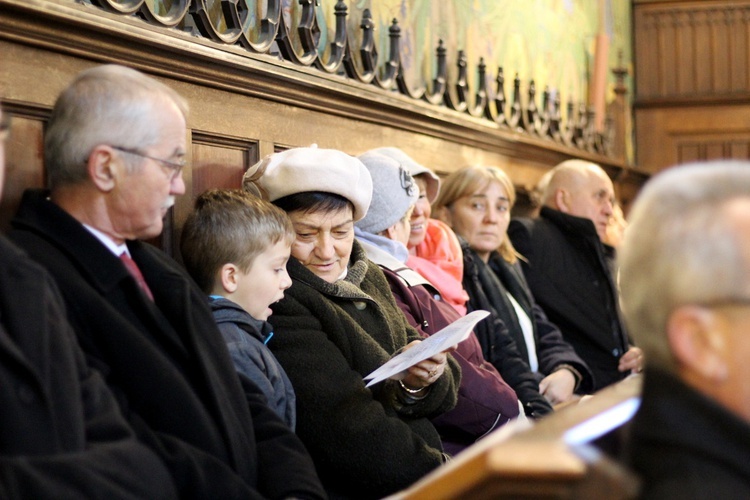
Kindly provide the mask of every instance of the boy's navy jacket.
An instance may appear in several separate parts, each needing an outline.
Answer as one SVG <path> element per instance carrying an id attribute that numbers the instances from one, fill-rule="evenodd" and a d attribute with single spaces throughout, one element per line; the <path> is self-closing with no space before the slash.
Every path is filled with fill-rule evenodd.
<path id="1" fill-rule="evenodd" d="M 237 371 L 251 379 L 265 393 L 269 405 L 291 428 L 295 429 L 296 419 L 295 394 L 290 380 L 278 361 L 265 344 L 272 340 L 273 333 L 271 324 L 266 321 L 256 319 L 235 302 L 222 297 L 211 297 L 209 304 L 220 331 L 226 343 Z"/>

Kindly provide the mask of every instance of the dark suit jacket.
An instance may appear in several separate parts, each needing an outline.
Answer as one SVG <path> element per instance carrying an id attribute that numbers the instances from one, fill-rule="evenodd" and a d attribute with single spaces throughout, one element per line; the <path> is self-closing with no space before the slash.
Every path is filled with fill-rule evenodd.
<path id="1" fill-rule="evenodd" d="M 581 377 L 577 392 L 584 394 L 590 392 L 593 387 L 593 376 L 588 367 L 569 343 L 564 340 L 559 328 L 548 320 L 545 313 L 536 303 L 529 288 L 519 262 L 512 264 L 504 260 L 498 252 L 493 252 L 489 259 L 489 266 L 494 272 L 501 287 L 496 295 L 503 307 L 497 308 L 515 341 L 517 347 L 524 359 L 530 358 L 518 317 L 506 293 L 512 295 L 531 321 L 536 348 L 536 354 L 539 366 L 536 375 L 540 382 L 544 376 L 551 374 L 559 365 L 568 365 L 575 369 Z"/>
<path id="2" fill-rule="evenodd" d="M 169 473 L 155 454 L 137 440 L 120 413 L 115 400 L 98 373 L 88 368 L 65 316 L 62 301 L 52 280 L 42 268 L 23 255 L 4 238 L 0 239 L 0 498 L 170 498 L 176 495 Z"/>
<path id="3" fill-rule="evenodd" d="M 287 496 L 317 497 L 324 496 L 311 461 L 300 441 L 267 406 L 260 390 L 246 378 L 242 387 L 203 294 L 174 261 L 152 246 L 136 241 L 127 242 L 130 252 L 154 295 L 155 303 L 149 300 L 119 260 L 75 219 L 46 198 L 46 192 L 31 190 L 25 193 L 9 236 L 53 275 L 65 299 L 69 317 L 90 363 L 99 369 L 118 398 L 124 413 L 142 440 L 157 450 L 168 465 L 182 496 L 200 498 L 280 497 Z"/>
<path id="4" fill-rule="evenodd" d="M 642 490 L 639 498 L 658 500 L 739 499 L 750 498 L 750 428 L 748 422 L 702 394 L 672 375 L 655 367 L 648 367 L 645 372 L 641 406 L 630 424 L 630 450 L 629 465 L 640 475 Z"/>
<path id="5" fill-rule="evenodd" d="M 629 341 L 619 313 L 616 290 L 601 243 L 592 222 L 588 219 L 576 217 L 543 206 L 539 218 L 533 220 L 521 219 L 511 221 L 508 233 L 515 247 L 529 262 L 522 265 L 529 287 L 534 297 L 552 323 L 559 327 L 566 341 L 570 343 L 593 372 L 595 391 L 620 380 L 628 374 L 617 371 L 619 359 L 629 348 Z"/>

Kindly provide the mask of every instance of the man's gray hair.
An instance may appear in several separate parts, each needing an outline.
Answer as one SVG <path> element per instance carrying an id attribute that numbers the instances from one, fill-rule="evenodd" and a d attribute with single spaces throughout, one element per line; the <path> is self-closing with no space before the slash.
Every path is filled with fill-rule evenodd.
<path id="1" fill-rule="evenodd" d="M 750 296 L 750 265 L 743 257 L 743 249 L 737 234 L 724 211 L 728 203 L 739 198 L 750 198 L 750 162 L 720 161 L 676 167 L 660 173 L 646 184 L 630 212 L 629 223 L 619 255 L 621 295 L 625 317 L 636 344 L 644 350 L 648 362 L 673 371 L 675 366 L 666 336 L 666 327 L 669 316 L 677 307 Z"/>
<path id="2" fill-rule="evenodd" d="M 159 103 L 173 102 L 186 118 L 188 111 L 187 102 L 175 91 L 155 79 L 133 69 L 116 65 L 104 65 L 85 70 L 61 93 L 56 102 L 45 133 L 45 159 L 50 187 L 78 183 L 87 177 L 86 163 L 91 152 L 97 145 L 105 144 L 127 148 L 144 149 L 160 141 L 160 131 L 154 118 Z"/>

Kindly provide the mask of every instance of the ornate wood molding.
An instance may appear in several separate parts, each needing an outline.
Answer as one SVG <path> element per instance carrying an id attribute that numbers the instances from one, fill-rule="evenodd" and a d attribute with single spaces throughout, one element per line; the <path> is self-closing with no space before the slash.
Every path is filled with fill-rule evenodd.
<path id="1" fill-rule="evenodd" d="M 699 2 L 690 1 L 672 2 L 639 2 L 634 11 L 634 39 L 636 46 L 637 106 L 649 107 L 666 105 L 669 100 L 679 104 L 688 101 L 709 104 L 747 101 L 750 88 L 750 0 L 719 1 L 711 0 Z"/>
<path id="2" fill-rule="evenodd" d="M 535 88 L 531 86 L 525 110 L 521 103 L 519 76 L 515 78 L 512 104 L 506 108 L 503 69 L 499 67 L 495 80 L 497 87 L 490 92 L 486 82 L 491 78 L 482 60 L 476 70 L 482 75 L 475 90 L 467 84 L 468 61 L 459 53 L 457 82 L 449 83 L 447 73 L 447 49 L 440 43 L 436 49 L 437 73 L 431 84 L 412 89 L 403 77 L 399 44 L 400 30 L 396 19 L 389 30 L 390 50 L 385 59 L 375 50 L 372 20 L 365 11 L 358 34 L 347 32 L 346 3 L 342 0 L 335 5 L 335 24 L 329 46 L 322 46 L 315 0 L 299 0 L 298 16 L 284 16 L 279 0 L 265 0 L 264 15 L 252 23 L 246 0 L 224 0 L 210 4 L 205 0 L 173 0 L 165 11 L 161 1 L 127 0 L 0 0 L 0 38 L 104 62 L 117 62 L 171 78 L 318 111 L 428 135 L 507 156 L 551 165 L 571 156 L 589 159 L 615 170 L 628 169 L 623 160 L 609 156 L 612 133 L 596 134 L 584 106 L 568 103 L 568 120 L 561 119 L 560 96 L 543 99 L 542 109 L 536 109 Z"/>

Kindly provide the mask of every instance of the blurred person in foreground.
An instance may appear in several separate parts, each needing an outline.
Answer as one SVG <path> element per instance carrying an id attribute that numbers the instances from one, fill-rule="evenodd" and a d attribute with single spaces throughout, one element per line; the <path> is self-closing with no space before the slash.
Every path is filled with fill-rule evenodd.
<path id="1" fill-rule="evenodd" d="M 676 167 L 659 174 L 646 184 L 631 211 L 620 253 L 621 284 L 623 309 L 630 330 L 647 357 L 641 403 L 631 427 L 631 466 L 642 476 L 642 498 L 659 499 L 750 498 L 750 346 L 750 162 L 713 162 Z"/>

